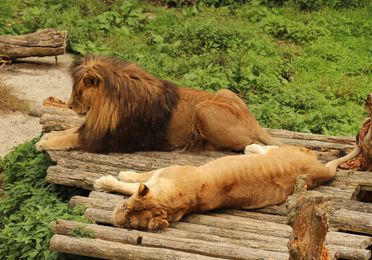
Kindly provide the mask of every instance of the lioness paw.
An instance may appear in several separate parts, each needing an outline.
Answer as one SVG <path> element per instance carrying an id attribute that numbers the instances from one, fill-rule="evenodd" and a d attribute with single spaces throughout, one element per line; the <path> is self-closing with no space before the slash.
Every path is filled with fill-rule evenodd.
<path id="1" fill-rule="evenodd" d="M 95 181 L 94 185 L 93 185 L 95 190 L 105 192 L 109 192 L 114 190 L 114 186 L 116 185 L 118 181 L 114 176 L 108 175 L 107 176 L 103 176 L 96 180 Z"/>
<path id="2" fill-rule="evenodd" d="M 136 182 L 137 180 L 138 173 L 133 171 L 122 171 L 118 174 L 118 178 L 120 181 L 127 182 Z"/>
<path id="3" fill-rule="evenodd" d="M 257 144 L 250 144 L 252 145 L 247 145 L 245 148 L 245 149 L 244 153 L 247 154 L 264 154 L 266 153 L 266 149 L 261 145 Z"/>
<path id="4" fill-rule="evenodd" d="M 40 152 L 44 150 L 45 150 L 45 141 L 43 140 L 41 140 L 35 144 L 35 147 L 36 151 Z"/>

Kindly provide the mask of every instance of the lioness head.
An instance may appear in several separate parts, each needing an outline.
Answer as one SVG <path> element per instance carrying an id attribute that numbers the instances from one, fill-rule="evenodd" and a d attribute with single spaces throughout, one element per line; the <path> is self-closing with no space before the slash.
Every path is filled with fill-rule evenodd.
<path id="1" fill-rule="evenodd" d="M 152 195 L 150 191 L 147 186 L 141 183 L 137 192 L 130 197 L 127 202 L 120 207 L 116 208 L 113 213 L 113 221 L 115 226 L 120 227 L 126 228 L 147 229 L 158 229 L 163 228 L 169 226 L 167 219 L 167 212 L 163 209 L 161 207 L 157 201 Z"/>

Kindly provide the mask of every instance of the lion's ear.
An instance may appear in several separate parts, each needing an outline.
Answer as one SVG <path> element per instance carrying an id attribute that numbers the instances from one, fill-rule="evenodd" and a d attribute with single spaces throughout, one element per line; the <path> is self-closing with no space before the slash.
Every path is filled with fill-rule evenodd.
<path id="1" fill-rule="evenodd" d="M 94 74 L 90 73 L 87 73 L 84 77 L 83 81 L 86 86 L 93 87 L 97 87 L 99 85 L 99 81 L 98 77 Z"/>
<path id="2" fill-rule="evenodd" d="M 138 195 L 140 196 L 144 196 L 149 192 L 149 188 L 143 183 L 140 183 L 138 191 Z"/>

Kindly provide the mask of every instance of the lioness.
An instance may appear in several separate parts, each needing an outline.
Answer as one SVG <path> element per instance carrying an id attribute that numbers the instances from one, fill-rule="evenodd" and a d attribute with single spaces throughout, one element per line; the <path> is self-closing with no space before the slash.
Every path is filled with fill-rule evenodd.
<path id="1" fill-rule="evenodd" d="M 42 138 L 36 145 L 37 150 L 57 150 L 80 149 L 93 152 L 130 152 L 142 150 L 171 150 L 179 148 L 190 150 L 223 150 L 242 151 L 247 144 L 257 143 L 282 145 L 263 130 L 241 99 L 232 92 L 226 89 L 214 93 L 198 90 L 178 87 L 169 81 L 161 80 L 155 77 L 134 64 L 112 58 L 97 56 L 87 56 L 72 66 L 73 89 L 67 105 L 78 114 L 85 116 L 86 120 L 82 126 L 62 132 L 52 133 Z"/>
<path id="2" fill-rule="evenodd" d="M 191 212 L 202 212 L 218 208 L 234 207 L 241 208 L 258 208 L 282 203 L 293 193 L 295 180 L 298 175 L 308 175 L 308 187 L 313 187 L 334 178 L 337 166 L 342 162 L 343 158 L 332 161 L 325 166 L 317 160 L 315 153 L 305 148 L 289 146 L 262 148 L 252 144 L 249 149 L 261 154 L 255 154 L 228 156 L 214 160 L 200 167 L 186 166 L 172 166 L 149 172 L 140 174 L 133 172 L 120 172 L 119 177 L 120 181 L 112 176 L 104 176 L 96 180 L 94 186 L 96 190 L 109 192 L 113 191 L 132 196 L 122 206 L 115 209 L 113 213 L 114 224 L 119 227 L 147 229 L 155 229 L 167 227 L 170 221 L 178 221 L 183 216 Z"/>

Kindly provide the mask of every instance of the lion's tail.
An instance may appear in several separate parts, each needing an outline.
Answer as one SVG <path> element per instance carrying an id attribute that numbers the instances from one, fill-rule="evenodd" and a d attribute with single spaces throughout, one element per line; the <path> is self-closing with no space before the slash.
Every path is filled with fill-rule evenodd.
<path id="1" fill-rule="evenodd" d="M 331 161 L 326 164 L 326 167 L 330 168 L 333 171 L 331 172 L 336 172 L 338 166 L 347 161 L 351 159 L 352 159 L 360 154 L 361 150 L 359 146 L 356 146 L 353 150 L 353 151 L 346 155 L 342 157 Z"/>
<path id="2" fill-rule="evenodd" d="M 259 135 L 258 133 L 257 140 L 260 142 L 265 145 L 283 146 L 285 145 L 285 144 L 275 139 L 267 133 L 264 131 L 262 131 Z"/>

